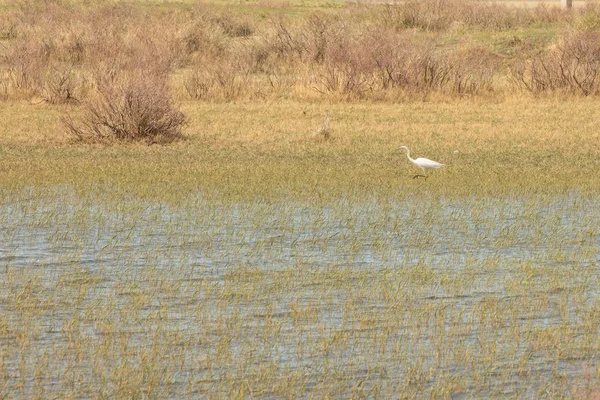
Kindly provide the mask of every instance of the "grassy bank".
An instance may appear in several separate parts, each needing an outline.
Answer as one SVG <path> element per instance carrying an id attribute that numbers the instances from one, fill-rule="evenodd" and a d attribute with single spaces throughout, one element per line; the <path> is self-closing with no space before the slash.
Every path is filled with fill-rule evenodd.
<path id="1" fill-rule="evenodd" d="M 183 103 L 182 108 L 189 118 L 186 141 L 168 146 L 130 145 L 126 146 L 72 145 L 59 128 L 61 111 L 49 106 L 15 103 L 3 108 L 4 118 L 0 184 L 4 187 L 50 185 L 71 185 L 111 192 L 118 187 L 140 196 L 172 201 L 181 200 L 198 191 L 234 195 L 242 200 L 257 197 L 296 197 L 335 196 L 341 193 L 363 190 L 388 195 L 406 196 L 407 189 L 449 195 L 539 192 L 561 192 L 571 189 L 590 191 L 598 189 L 597 104 L 594 100 L 573 98 L 568 101 L 521 99 L 500 101 L 465 101 L 395 104 L 301 103 L 297 102 L 216 104 Z M 446 168 L 432 173 L 431 179 L 424 181 L 410 179 L 418 171 L 396 147 L 408 145 L 416 156 L 424 156 L 446 163 Z M 329 113 L 331 137 L 327 139 L 317 133 L 322 126 L 325 112 Z"/>

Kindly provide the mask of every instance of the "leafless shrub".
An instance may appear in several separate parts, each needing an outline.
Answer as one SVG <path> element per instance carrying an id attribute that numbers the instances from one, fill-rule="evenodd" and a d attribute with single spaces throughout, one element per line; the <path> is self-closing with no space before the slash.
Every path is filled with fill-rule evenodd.
<path id="1" fill-rule="evenodd" d="M 372 93 L 389 90 L 398 90 L 425 93 L 435 91 L 443 91 L 459 95 L 472 94 L 491 89 L 494 75 L 499 65 L 499 58 L 482 46 L 461 48 L 451 53 L 443 52 L 437 48 L 435 41 L 407 32 L 397 33 L 387 30 L 375 29 L 355 39 L 347 37 L 328 46 L 323 64 L 314 68 L 316 84 L 315 90 L 325 93 L 341 93 L 356 97 L 365 97 Z"/>
<path id="2" fill-rule="evenodd" d="M 453 12 L 454 1 L 426 0 L 410 0 L 402 5 L 403 9 L 402 16 L 402 25 L 411 28 L 417 28 L 425 30 L 433 30 L 435 31 L 447 29 L 453 20 Z"/>
<path id="3" fill-rule="evenodd" d="M 184 81 L 184 86 L 189 96 L 194 99 L 209 100 L 217 100 L 230 101 L 238 99 L 245 93 L 248 87 L 250 76 L 248 70 L 241 67 L 237 64 L 233 63 L 229 64 L 206 64 L 196 67 L 186 74 Z"/>
<path id="4" fill-rule="evenodd" d="M 165 143 L 174 141 L 182 138 L 181 128 L 186 124 L 185 116 L 173 106 L 168 90 L 166 76 L 139 71 L 117 80 L 99 78 L 96 96 L 86 101 L 84 113 L 80 120 L 76 121 L 70 116 L 64 117 L 63 122 L 69 134 L 80 141 L 92 142 L 137 141 L 149 143 Z"/>
<path id="5" fill-rule="evenodd" d="M 381 89 L 385 90 L 395 88 L 415 92 L 421 92 L 435 90 L 441 90 L 449 82 L 452 66 L 448 59 L 436 50 L 434 42 L 408 33 L 396 34 L 392 32 L 381 32 L 375 31 L 367 39 L 364 45 L 375 65 L 376 75 Z M 382 40 L 377 40 L 378 36 Z"/>
<path id="6" fill-rule="evenodd" d="M 41 96 L 46 102 L 54 104 L 79 103 L 79 97 L 77 92 L 80 92 L 83 85 L 81 77 L 77 75 L 70 65 L 57 65 L 55 66 L 50 66 L 46 72 L 36 84 L 36 88 L 37 94 Z"/>
<path id="7" fill-rule="evenodd" d="M 380 86 L 384 90 L 409 86 L 409 76 L 407 68 L 409 63 L 410 53 L 409 49 L 415 48 L 412 43 L 412 35 L 407 34 L 403 35 L 399 35 L 394 32 L 387 30 L 375 30 L 368 35 L 365 40 L 369 58 L 374 63 L 374 74 Z"/>
<path id="8" fill-rule="evenodd" d="M 545 84 L 540 85 L 537 83 L 538 79 L 533 76 L 537 76 L 537 72 L 533 73 L 535 68 L 533 60 L 517 59 L 510 66 L 511 78 L 514 84 L 523 89 L 523 88 L 531 92 L 537 92 L 544 91 Z"/>
<path id="9" fill-rule="evenodd" d="M 171 32 L 163 29 L 160 35 L 133 27 L 133 20 L 142 26 L 146 25 L 144 19 L 148 17 L 133 11 L 131 7 L 102 5 L 96 8 L 83 7 L 75 9 L 71 2 L 57 0 L 40 2 L 22 0 L 15 9 L 13 19 L 19 23 L 17 36 L 5 45 L 4 57 L 12 92 L 28 95 L 37 95 L 52 103 L 72 102 L 84 92 L 86 81 L 82 77 L 102 68 L 102 64 L 109 64 L 116 70 L 131 70 L 149 65 L 156 69 L 160 66 L 165 73 L 171 70 L 176 63 Z M 77 18 L 73 18 L 74 13 L 78 13 Z"/>
<path id="10" fill-rule="evenodd" d="M 335 30 L 335 24 L 330 21 L 323 15 L 314 13 L 306 21 L 302 29 L 302 37 L 303 47 L 308 55 L 310 61 L 318 63 L 322 63 L 324 61 L 326 52 L 330 43 L 336 39 Z"/>
<path id="11" fill-rule="evenodd" d="M 520 86 L 532 92 L 540 92 L 562 90 L 586 96 L 600 94 L 600 32 L 589 31 L 591 32 L 572 33 L 565 35 L 558 44 L 545 53 L 531 59 L 515 63 L 511 69 L 513 79 Z"/>
<path id="12" fill-rule="evenodd" d="M 483 30 L 504 30 L 530 26 L 543 23 L 548 24 L 558 23 L 572 19 L 573 14 L 556 7 L 549 7 L 542 4 L 533 9 L 527 9 L 501 4 L 467 0 L 409 0 L 405 2 L 388 3 L 379 9 L 379 16 L 384 26 L 396 29 L 414 28 L 429 31 L 447 31 L 457 24 Z"/>
<path id="13" fill-rule="evenodd" d="M 21 92 L 33 92 L 37 80 L 44 72 L 47 64 L 50 58 L 51 48 L 49 44 L 44 42 L 40 43 L 29 40 L 22 40 L 24 41 L 12 42 L 8 51 L 7 62 L 7 68 L 10 79 L 11 86 Z"/>
<path id="14" fill-rule="evenodd" d="M 66 103 L 76 101 L 76 91 L 80 90 L 79 86 L 82 82 L 74 70 L 74 61 L 64 62 L 65 58 L 55 41 L 43 39 L 39 40 L 28 38 L 17 38 L 8 43 L 4 66 L 6 73 L 7 89 L 9 85 L 14 93 L 40 96 L 49 103 Z"/>
<path id="15" fill-rule="evenodd" d="M 298 56 L 298 53 L 294 54 L 284 50 L 281 52 L 275 48 L 276 44 L 271 39 L 273 38 L 265 35 L 261 37 L 253 43 L 245 46 L 245 51 L 240 53 L 237 57 L 245 60 L 243 70 L 249 72 L 245 80 L 248 81 L 252 80 L 257 84 L 261 86 L 259 90 L 265 94 L 269 92 L 283 95 L 289 91 L 300 78 L 300 71 L 304 68 Z"/>
<path id="16" fill-rule="evenodd" d="M 450 55 L 451 73 L 450 72 L 449 87 L 451 92 L 459 95 L 468 94 L 476 94 L 485 91 L 491 90 L 494 76 L 500 65 L 499 58 L 488 49 L 482 46 L 473 47 L 459 50 Z"/>
<path id="17" fill-rule="evenodd" d="M 428 40 L 423 40 L 407 33 L 399 34 L 389 31 L 383 31 L 375 30 L 366 39 L 365 46 L 375 67 L 376 74 L 380 87 L 385 90 L 395 88 L 413 90 L 424 89 L 426 82 L 430 87 L 434 82 L 434 76 L 428 77 L 433 72 L 437 75 L 434 58 L 434 45 Z"/>
<path id="18" fill-rule="evenodd" d="M 480 49 L 478 54 L 466 52 L 460 56 L 468 58 L 459 60 L 459 54 L 454 58 L 437 50 L 434 41 L 408 33 L 396 33 L 389 31 L 375 30 L 355 39 L 349 38 L 341 39 L 328 46 L 323 64 L 314 68 L 315 90 L 324 93 L 336 93 L 358 98 L 365 97 L 370 93 L 392 89 L 410 92 L 427 92 L 448 90 L 457 94 L 472 93 L 490 84 L 494 69 L 491 64 L 491 54 L 485 54 L 486 58 L 478 59 L 484 52 Z"/>
<path id="19" fill-rule="evenodd" d="M 270 30 L 263 34 L 263 40 L 270 45 L 270 50 L 280 59 L 290 60 L 302 57 L 306 50 L 301 42 L 297 33 L 290 20 L 280 16 L 279 18 L 270 20 L 269 23 Z"/>
<path id="20" fill-rule="evenodd" d="M 349 31 L 343 20 L 338 16 L 322 14 L 323 13 L 313 13 L 304 20 L 296 35 L 298 46 L 301 50 L 304 62 L 320 64 L 324 62 L 327 55 L 325 54 L 342 41 L 353 36 Z"/>
<path id="21" fill-rule="evenodd" d="M 285 62 L 298 61 L 308 64 L 322 64 L 325 60 L 328 49 L 340 40 L 351 37 L 343 20 L 338 16 L 319 13 L 313 13 L 301 20 L 293 20 L 281 17 L 269 21 L 268 30 L 261 35 L 263 41 L 271 53 L 275 54 L 276 58 Z"/>
<path id="22" fill-rule="evenodd" d="M 215 16 L 214 19 L 215 24 L 222 29 L 226 36 L 233 37 L 233 38 L 240 37 L 249 37 L 254 33 L 254 29 L 251 25 L 249 21 L 240 17 L 233 16 L 232 14 L 227 14 L 223 13 L 225 14 Z"/>
<path id="23" fill-rule="evenodd" d="M 183 83 L 187 93 L 192 99 L 199 100 L 209 100 L 213 89 L 214 85 L 209 72 L 205 69 L 195 68 L 186 73 Z"/>
<path id="24" fill-rule="evenodd" d="M 380 25 L 386 30 L 390 28 L 397 31 L 405 28 L 404 24 L 403 7 L 397 2 L 384 2 L 381 6 L 376 8 L 376 18 L 380 21 Z"/>
<path id="25" fill-rule="evenodd" d="M 548 5 L 540 1 L 537 6 L 534 8 L 532 21 L 528 21 L 526 25 L 548 25 L 560 23 L 564 23 L 571 24 L 577 15 L 570 10 L 559 7 L 555 7 L 551 5 Z M 586 0 L 586 4 L 590 3 Z"/>
<path id="26" fill-rule="evenodd" d="M 365 48 L 360 42 L 347 37 L 328 44 L 324 54 L 324 60 L 321 66 L 317 66 L 314 70 L 316 82 L 315 90 L 325 93 L 336 93 L 358 97 L 364 97 L 365 93 L 372 88 L 373 78 L 373 64 L 369 58 Z"/>
<path id="27" fill-rule="evenodd" d="M 281 95 L 289 94 L 291 90 L 298 81 L 297 70 L 293 65 L 278 63 L 269 68 L 265 75 L 271 92 Z"/>
<path id="28" fill-rule="evenodd" d="M 417 60 L 411 71 L 413 76 L 414 88 L 422 88 L 426 91 L 440 90 L 444 88 L 451 79 L 452 66 L 446 57 L 440 57 L 434 50 L 428 49 L 424 49 L 425 51 L 417 56 Z"/>
<path id="29" fill-rule="evenodd" d="M 199 21 L 195 20 L 181 28 L 176 34 L 177 35 L 172 44 L 170 50 L 176 54 L 175 56 L 178 60 L 179 67 L 195 63 L 199 59 L 210 57 L 213 58 L 219 58 L 224 54 L 227 44 L 221 35 L 217 31 L 213 30 L 209 24 L 202 20 Z"/>

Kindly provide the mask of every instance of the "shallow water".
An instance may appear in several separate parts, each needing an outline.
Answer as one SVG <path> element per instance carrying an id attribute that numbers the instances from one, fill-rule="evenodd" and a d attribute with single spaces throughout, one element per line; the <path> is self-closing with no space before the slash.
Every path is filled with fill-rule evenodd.
<path id="1" fill-rule="evenodd" d="M 329 203 L 274 200 L 237 203 L 206 201 L 200 194 L 179 207 L 133 200 L 107 206 L 91 198 L 80 198 L 63 187 L 6 194 L 0 212 L 0 281 L 0 310 L 7 328 L 1 337 L 8 394 L 31 395 L 42 389 L 44 393 L 86 395 L 86 391 L 64 382 L 69 373 L 89 389 L 106 386 L 108 395 L 119 394 L 110 373 L 121 360 L 139 363 L 140 354 L 154 347 L 156 361 L 166 371 L 152 393 L 172 397 L 204 395 L 230 396 L 243 380 L 259 385 L 256 369 L 264 368 L 274 377 L 295 377 L 289 389 L 300 395 L 329 392 L 338 397 L 354 397 L 356 381 L 366 395 L 453 393 L 454 397 L 478 395 L 530 396 L 554 390 L 567 395 L 581 393 L 586 371 L 598 365 L 595 316 L 599 309 L 600 205 L 596 198 L 572 192 L 557 196 L 441 198 L 343 198 Z M 129 348 L 104 356 L 82 350 L 81 359 L 63 363 L 72 344 L 63 325 L 97 309 L 103 317 L 82 318 L 77 333 L 91 349 L 106 339 L 95 319 L 114 324 L 111 332 L 128 337 Z M 43 305 L 26 327 L 18 296 L 32 286 L 31 307 Z M 28 328 L 33 332 L 26 349 L 17 350 L 16 332 Z M 37 381 L 34 371 L 43 354 L 51 359 Z M 570 340 L 571 347 L 553 352 L 552 346 Z M 156 330 L 173 339 L 157 343 Z M 265 394 L 278 397 L 277 390 L 265 388 Z M 160 319 L 149 318 L 160 311 Z"/>
<path id="2" fill-rule="evenodd" d="M 541 264 L 568 263 L 570 256 L 589 251 L 596 254 L 600 236 L 598 225 L 600 206 L 595 197 L 584 198 L 574 193 L 561 197 L 485 199 L 391 201 L 374 199 L 358 202 L 347 199 L 328 205 L 294 204 L 290 202 L 269 204 L 213 205 L 197 199 L 181 210 L 158 204 L 126 204 L 118 209 L 60 198 L 60 205 L 32 200 L 30 206 L 19 199 L 19 204 L 6 203 L 0 211 L 3 227 L 1 235 L 2 259 L 16 266 L 53 266 L 58 258 L 68 256 L 69 261 L 95 269 L 111 266 L 119 259 L 133 260 L 134 265 L 144 266 L 146 261 L 142 256 L 145 250 L 158 250 L 154 264 L 159 265 L 184 260 L 214 270 L 234 263 L 268 269 L 286 268 L 299 262 L 320 267 L 342 264 L 372 270 L 388 267 L 409 266 L 427 259 L 430 268 L 441 268 L 462 269 L 465 257 L 483 260 L 493 256 L 501 256 L 502 270 L 523 259 L 535 259 Z M 555 259 L 552 254 L 560 248 L 561 260 Z M 592 256 L 587 262 L 594 264 L 599 260 Z"/>

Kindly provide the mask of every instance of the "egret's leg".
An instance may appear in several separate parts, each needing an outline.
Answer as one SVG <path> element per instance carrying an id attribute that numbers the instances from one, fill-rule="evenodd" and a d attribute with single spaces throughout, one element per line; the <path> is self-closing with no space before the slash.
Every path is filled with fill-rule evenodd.
<path id="1" fill-rule="evenodd" d="M 413 179 L 415 179 L 419 177 L 423 177 L 423 178 L 427 179 L 427 177 L 426 170 L 423 168 L 419 166 L 422 171 L 423 171 L 423 175 L 418 174 L 413 177 Z"/>

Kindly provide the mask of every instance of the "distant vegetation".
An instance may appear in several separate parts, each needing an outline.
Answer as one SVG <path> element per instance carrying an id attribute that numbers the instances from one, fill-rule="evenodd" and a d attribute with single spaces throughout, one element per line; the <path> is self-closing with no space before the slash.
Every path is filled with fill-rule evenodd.
<path id="1" fill-rule="evenodd" d="M 360 99 L 397 101 L 437 93 L 447 96 L 468 96 L 522 90 L 537 93 L 559 91 L 582 96 L 596 95 L 599 91 L 600 47 L 599 42 L 600 8 L 596 2 L 588 2 L 585 8 L 569 11 L 543 5 L 530 9 L 502 4 L 461 0 L 440 1 L 424 0 L 387 4 L 351 4 L 316 12 L 294 13 L 275 2 L 252 14 L 237 7 L 200 4 L 171 7 L 140 7 L 130 3 L 90 3 L 56 0 L 47 2 L 21 1 L 16 7 L 4 9 L 0 25 L 0 94 L 4 99 L 37 98 L 51 104 L 81 104 L 89 111 L 80 123 L 67 118 L 68 130 L 77 137 L 96 140 L 141 138 L 152 141 L 178 138 L 184 120 L 170 100 L 172 91 L 177 98 L 207 101 L 258 100 L 272 98 L 355 100 Z M 105 124 L 94 119 L 115 121 L 115 113 L 121 113 L 127 122 Z M 144 75 L 144 82 L 132 86 L 130 77 Z M 133 106 L 118 105 L 118 98 L 137 103 Z M 148 121 L 161 121 L 156 126 L 148 128 Z M 160 107 L 152 101 L 162 98 Z"/>

